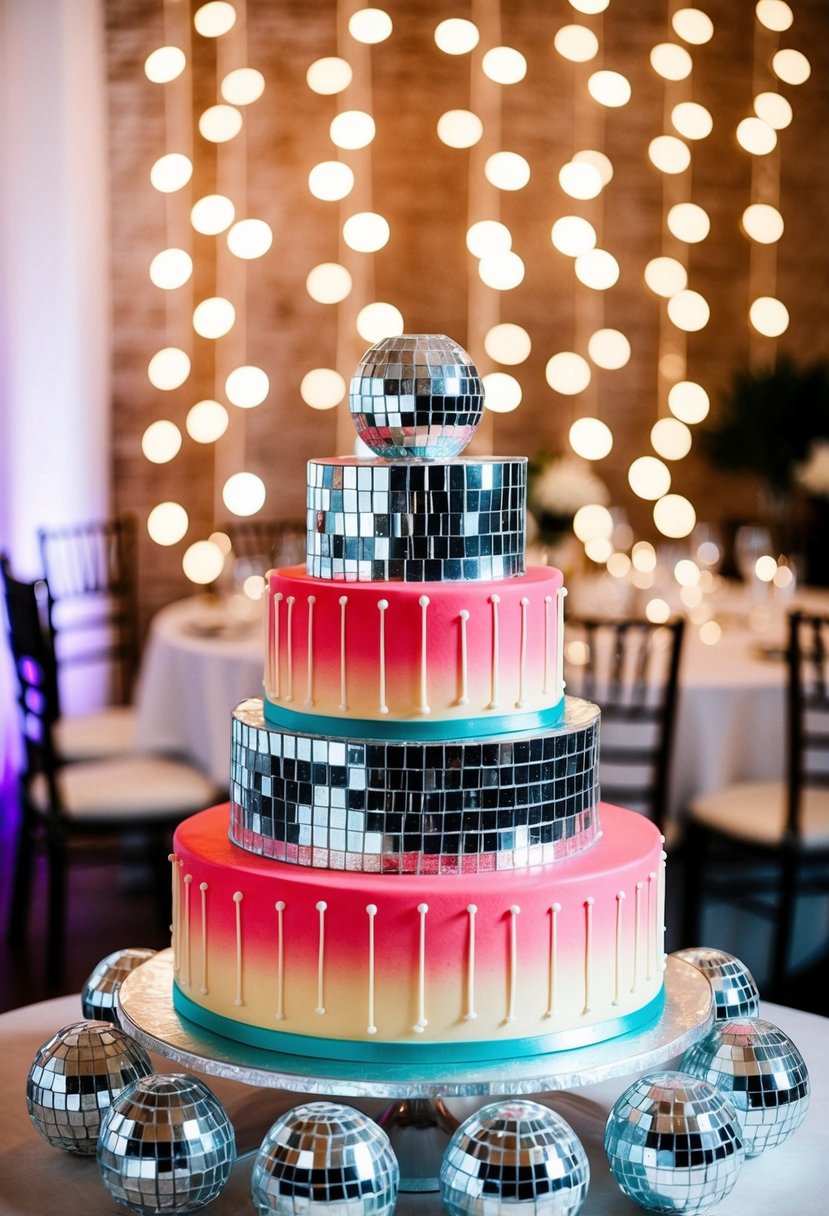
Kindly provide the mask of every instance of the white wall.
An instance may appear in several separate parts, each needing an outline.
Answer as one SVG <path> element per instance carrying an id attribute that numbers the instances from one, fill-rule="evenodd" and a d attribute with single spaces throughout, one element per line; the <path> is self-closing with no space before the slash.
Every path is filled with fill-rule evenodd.
<path id="1" fill-rule="evenodd" d="M 35 534 L 38 525 L 97 517 L 109 510 L 110 314 L 108 262 L 107 113 L 102 0 L 0 0 L 0 550 L 8 551 L 18 572 L 29 577 L 39 572 Z M 9 675 L 7 665 L 0 670 L 0 770 L 9 750 Z"/>

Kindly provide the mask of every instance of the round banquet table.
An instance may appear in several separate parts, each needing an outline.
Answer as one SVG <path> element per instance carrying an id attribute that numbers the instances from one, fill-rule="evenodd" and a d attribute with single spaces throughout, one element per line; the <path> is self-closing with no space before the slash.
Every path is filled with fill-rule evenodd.
<path id="1" fill-rule="evenodd" d="M 711 792 L 735 780 L 764 780 L 782 777 L 784 758 L 784 693 L 786 672 L 781 650 L 786 629 L 783 608 L 769 618 L 764 632 L 750 626 L 750 602 L 740 588 L 729 588 L 711 604 L 723 631 L 717 644 L 705 645 L 693 623 L 687 629 L 682 662 L 669 811 L 680 818 L 691 797 Z M 137 742 L 140 749 L 171 749 L 201 765 L 216 783 L 226 788 L 229 780 L 230 715 L 233 707 L 246 698 L 261 695 L 265 652 L 260 609 L 252 604 L 245 618 L 225 602 L 210 603 L 205 597 L 193 597 L 162 608 L 153 619 L 143 658 L 137 697 Z M 798 592 L 797 604 L 829 611 L 829 592 Z"/>
<path id="2" fill-rule="evenodd" d="M 27 1115 L 25 1093 L 27 1073 L 38 1048 L 59 1029 L 82 1018 L 80 999 L 76 994 L 1 1014 L 0 1020 L 0 1216 L 30 1216 L 34 1213 L 87 1216 L 120 1211 L 102 1184 L 94 1159 L 72 1156 L 50 1146 L 37 1135 Z M 826 1209 L 823 1156 L 827 1143 L 826 1127 L 829 1118 L 829 1019 L 763 1002 L 760 1015 L 790 1034 L 807 1061 L 812 1085 L 811 1104 L 804 1123 L 786 1143 L 746 1162 L 733 1190 L 713 1211 L 734 1216 L 753 1216 L 795 1209 L 799 1216 L 822 1216 Z M 584 1216 L 621 1216 L 642 1211 L 621 1194 L 609 1172 L 602 1148 L 604 1124 L 613 1102 L 633 1078 L 619 1077 L 570 1092 L 555 1093 L 543 1099 L 569 1122 L 582 1143 L 590 1161 L 591 1179 Z M 255 1089 L 238 1082 L 212 1076 L 205 1079 L 223 1103 L 234 1124 L 240 1155 L 225 1189 L 208 1209 L 216 1215 L 254 1211 L 249 1189 L 253 1154 L 275 1117 L 306 1099 L 300 1094 Z M 436 1216 L 444 1210 L 438 1194 L 401 1194 L 397 1207 L 398 1216 Z M 457 1118 L 464 1118 L 487 1099 L 446 1099 L 446 1105 Z M 346 1099 L 351 1104 L 376 1115 L 385 1103 Z M 169 1061 L 154 1055 L 152 1064 L 160 1072 L 178 1071 Z"/>

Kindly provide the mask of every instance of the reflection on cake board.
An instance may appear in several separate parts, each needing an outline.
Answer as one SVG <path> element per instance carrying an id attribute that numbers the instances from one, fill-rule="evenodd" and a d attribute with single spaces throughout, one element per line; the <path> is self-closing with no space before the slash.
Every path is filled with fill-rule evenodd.
<path id="1" fill-rule="evenodd" d="M 479 1096 L 529 1095 L 571 1089 L 620 1076 L 640 1074 L 681 1054 L 706 1033 L 715 1020 L 711 986 L 701 970 L 669 954 L 665 974 L 665 1003 L 661 1015 L 644 1029 L 591 1046 L 518 1060 L 456 1064 L 377 1064 L 323 1059 L 272 1052 L 238 1043 L 197 1027 L 177 1014 L 172 1004 L 173 954 L 169 949 L 158 953 L 126 977 L 120 989 L 120 1023 L 124 1030 L 145 1047 L 186 1068 L 262 1088 L 271 1088 L 325 1097 L 384 1098 L 411 1100 Z M 411 1129 L 398 1117 L 397 1126 L 409 1133 L 392 1144 L 401 1159 L 401 1190 L 408 1177 L 410 1190 L 429 1190 L 439 1162 L 424 1175 L 423 1160 L 408 1162 L 404 1154 L 413 1153 Z M 420 1108 L 418 1120 L 424 1128 L 423 1147 L 431 1148 L 433 1126 Z"/>

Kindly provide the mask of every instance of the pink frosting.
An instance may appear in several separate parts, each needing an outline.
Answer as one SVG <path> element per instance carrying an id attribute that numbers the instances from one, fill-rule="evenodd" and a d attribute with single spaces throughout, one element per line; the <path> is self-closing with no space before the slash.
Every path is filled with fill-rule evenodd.
<path id="1" fill-rule="evenodd" d="M 488 583 L 335 583 L 309 577 L 302 566 L 272 571 L 269 576 L 271 622 L 265 698 L 274 705 L 299 713 L 347 718 L 419 721 L 496 716 L 551 709 L 561 700 L 558 595 L 564 579 L 555 568 L 532 567 L 522 576 Z"/>

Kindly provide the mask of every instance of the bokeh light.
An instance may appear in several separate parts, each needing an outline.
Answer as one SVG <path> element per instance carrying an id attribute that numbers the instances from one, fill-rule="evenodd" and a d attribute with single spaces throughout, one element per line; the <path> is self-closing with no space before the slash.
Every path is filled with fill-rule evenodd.
<path id="1" fill-rule="evenodd" d="M 233 514 L 246 517 L 255 514 L 260 511 L 265 502 L 266 494 L 265 485 L 259 476 L 247 471 L 237 473 L 228 478 L 222 489 L 222 499 L 226 507 Z"/>
<path id="2" fill-rule="evenodd" d="M 563 351 L 552 356 L 546 364 L 545 377 L 550 387 L 564 395 L 574 395 L 584 391 L 590 382 L 591 376 L 590 366 L 584 358 L 575 352 Z"/>
<path id="3" fill-rule="evenodd" d="M 235 218 L 235 208 L 233 202 L 226 196 L 219 194 L 212 194 L 200 198 L 193 206 L 191 210 L 191 223 L 194 229 L 204 235 L 216 235 L 230 227 Z"/>
<path id="4" fill-rule="evenodd" d="M 764 336 L 771 337 L 778 337 L 785 332 L 789 324 L 789 314 L 785 305 L 778 299 L 768 296 L 764 296 L 753 300 L 749 310 L 749 318 L 752 325 L 757 332 Z"/>
<path id="5" fill-rule="evenodd" d="M 196 443 L 208 444 L 217 441 L 225 432 L 229 423 L 229 415 L 224 405 L 212 399 L 204 399 L 193 405 L 187 414 L 185 424 L 188 434 Z"/>
<path id="6" fill-rule="evenodd" d="M 676 174 L 684 172 L 690 164 L 691 158 L 690 150 L 684 142 L 675 136 L 662 135 L 651 140 L 648 150 L 648 156 L 654 166 L 662 172 L 668 174 Z"/>
<path id="7" fill-rule="evenodd" d="M 600 504 L 590 503 L 579 508 L 574 515 L 573 524 L 573 531 L 577 538 L 584 543 L 597 538 L 609 539 L 613 529 L 613 518 L 608 508 Z"/>
<path id="8" fill-rule="evenodd" d="M 269 378 L 262 368 L 251 365 L 243 365 L 230 372 L 225 381 L 225 392 L 229 401 L 238 408 L 254 408 L 262 403 L 268 395 L 269 389 Z"/>
<path id="9" fill-rule="evenodd" d="M 554 39 L 554 46 L 557 52 L 565 59 L 572 62 L 581 63 L 587 62 L 594 58 L 598 52 L 599 46 L 598 39 L 593 31 L 582 25 L 570 24 L 562 27 L 556 32 Z"/>
<path id="10" fill-rule="evenodd" d="M 586 286 L 596 290 L 606 290 L 612 287 L 618 280 L 620 271 L 618 262 L 608 251 L 596 248 L 578 256 L 575 261 L 575 274 L 579 281 Z"/>
<path id="11" fill-rule="evenodd" d="M 773 70 L 780 80 L 791 85 L 800 85 L 808 79 L 811 73 L 811 67 L 809 61 L 805 55 L 798 51 L 790 48 L 785 48 L 776 52 L 772 61 Z"/>
<path id="12" fill-rule="evenodd" d="M 354 184 L 354 174 L 349 166 L 340 161 L 326 161 L 316 164 L 310 171 L 308 177 L 308 187 L 311 194 L 318 199 L 325 201 L 335 201 L 343 199 L 352 191 Z"/>
<path id="13" fill-rule="evenodd" d="M 310 297 L 319 303 L 328 304 L 336 304 L 347 298 L 352 288 L 352 277 L 347 268 L 337 263 L 323 263 L 314 267 L 309 273 L 306 280 L 306 288 Z"/>
<path id="14" fill-rule="evenodd" d="M 148 514 L 147 523 L 147 531 L 151 539 L 157 544 L 163 546 L 170 546 L 179 542 L 185 535 L 189 526 L 189 517 L 184 507 L 177 502 L 166 501 L 156 505 Z"/>
<path id="15" fill-rule="evenodd" d="M 592 224 L 581 216 L 567 215 L 556 220 L 551 231 L 551 239 L 554 247 L 567 256 L 576 257 L 595 247 L 597 236 L 596 232 Z"/>
<path id="16" fill-rule="evenodd" d="M 761 92 L 754 98 L 754 108 L 757 116 L 775 130 L 783 130 L 791 124 L 793 116 L 793 110 L 787 99 L 777 92 Z"/>
<path id="17" fill-rule="evenodd" d="M 522 400 L 522 390 L 519 381 L 512 375 L 502 372 L 493 372 L 483 376 L 484 395 L 484 407 L 495 413 L 509 413 L 516 409 Z"/>
<path id="18" fill-rule="evenodd" d="M 758 0 L 755 9 L 757 20 L 768 29 L 775 32 L 783 32 L 791 27 L 794 19 L 792 10 L 789 5 L 782 0 Z"/>
<path id="19" fill-rule="evenodd" d="M 750 238 L 760 243 L 769 244 L 776 242 L 782 236 L 784 229 L 783 217 L 777 209 L 769 204 L 756 203 L 750 205 L 744 210 L 741 220 L 743 229 Z"/>
<path id="20" fill-rule="evenodd" d="M 372 212 L 360 212 L 348 218 L 343 225 L 343 239 L 350 248 L 357 252 L 376 252 L 387 244 L 390 237 L 390 230 L 388 222 L 382 215 Z"/>
<path id="21" fill-rule="evenodd" d="M 388 13 L 383 9 L 371 7 L 356 10 L 350 17 L 348 23 L 348 29 L 350 34 L 355 40 L 367 45 L 375 45 L 387 39 L 392 32 L 393 26 L 392 20 Z"/>
<path id="22" fill-rule="evenodd" d="M 262 73 L 255 69 L 248 67 L 242 67 L 229 72 L 222 80 L 220 88 L 221 95 L 226 102 L 235 106 L 252 104 L 262 96 L 265 86 L 265 79 Z"/>
<path id="23" fill-rule="evenodd" d="M 601 174 L 596 166 L 588 162 L 571 160 L 562 166 L 558 174 L 559 183 L 563 191 L 571 197 L 580 200 L 588 200 L 594 198 L 601 192 L 603 184 Z"/>
<path id="24" fill-rule="evenodd" d="M 509 228 L 503 223 L 493 220 L 483 220 L 473 223 L 467 231 L 466 240 L 467 247 L 474 256 L 481 258 L 509 251 L 512 243 L 512 237 Z"/>
<path id="25" fill-rule="evenodd" d="M 690 430 L 685 424 L 674 417 L 662 417 L 652 426 L 650 437 L 652 446 L 657 455 L 664 459 L 673 461 L 683 459 L 690 451 L 692 444 L 692 436 Z"/>
<path id="26" fill-rule="evenodd" d="M 601 420 L 594 417 L 585 416 L 575 420 L 569 429 L 568 440 L 573 451 L 584 459 L 594 461 L 603 459 L 612 451 L 613 437 L 610 428 Z"/>
<path id="27" fill-rule="evenodd" d="M 612 328 L 603 328 L 593 332 L 588 341 L 588 353 L 591 360 L 598 366 L 606 370 L 618 370 L 628 363 L 631 353 L 630 343 L 626 336 L 620 331 Z"/>
<path id="28" fill-rule="evenodd" d="M 243 118 L 241 112 L 233 106 L 220 103 L 205 110 L 200 116 L 198 122 L 198 129 L 203 138 L 213 143 L 220 143 L 227 142 L 235 137 L 241 130 L 243 123 Z"/>
<path id="29" fill-rule="evenodd" d="M 372 344 L 388 337 L 400 335 L 404 332 L 404 320 L 400 311 L 392 304 L 385 302 L 373 302 L 361 308 L 356 319 L 356 328 L 361 337 Z"/>
<path id="30" fill-rule="evenodd" d="M 222 573 L 225 559 L 221 549 L 211 540 L 194 542 L 185 552 L 182 559 L 182 568 L 185 575 L 189 580 L 199 585 L 207 585 L 216 581 Z"/>
<path id="31" fill-rule="evenodd" d="M 233 5 L 225 0 L 212 0 L 199 7 L 194 14 L 193 21 L 196 31 L 204 37 L 217 38 L 228 32 L 234 26 L 236 19 L 236 12 Z"/>
<path id="32" fill-rule="evenodd" d="M 472 147 L 479 142 L 483 134 L 483 124 L 480 118 L 470 110 L 456 109 L 443 113 L 437 122 L 437 133 L 440 140 L 447 146 L 460 149 Z"/>
<path id="33" fill-rule="evenodd" d="M 628 469 L 628 482 L 634 494 L 645 500 L 654 500 L 662 498 L 669 490 L 671 482 L 671 476 L 670 471 L 662 461 L 654 457 L 643 456 L 634 460 Z"/>
<path id="34" fill-rule="evenodd" d="M 699 103 L 686 101 L 676 104 L 671 111 L 671 122 L 680 135 L 689 139 L 704 139 L 710 134 L 713 128 L 713 118 L 710 112 Z"/>
<path id="35" fill-rule="evenodd" d="M 365 147 L 373 141 L 376 133 L 375 123 L 372 115 L 364 111 L 356 110 L 348 110 L 337 114 L 331 122 L 329 128 L 330 138 L 335 145 L 345 150 L 356 150 Z"/>
<path id="36" fill-rule="evenodd" d="M 184 154 L 172 152 L 163 155 L 154 162 L 150 172 L 150 181 L 154 188 L 162 193 L 173 193 L 179 190 L 191 180 L 193 168 L 191 160 Z"/>
<path id="37" fill-rule="evenodd" d="M 524 278 L 525 268 L 523 260 L 511 250 L 486 255 L 480 260 L 478 270 L 481 280 L 488 286 L 496 290 L 510 290 L 520 285 Z"/>
<path id="38" fill-rule="evenodd" d="M 689 7 L 676 10 L 672 15 L 671 22 L 675 33 L 686 42 L 692 45 L 703 45 L 709 41 L 713 35 L 714 30 L 713 23 L 708 15 L 699 9 Z"/>
<path id="39" fill-rule="evenodd" d="M 666 256 L 660 256 L 649 261 L 645 268 L 644 277 L 646 284 L 655 294 L 665 298 L 669 298 L 681 291 L 687 286 L 687 272 L 684 266 L 676 259 Z"/>
<path id="40" fill-rule="evenodd" d="M 500 151 L 487 158 L 484 168 L 484 175 L 490 183 L 497 188 L 506 191 L 513 191 L 521 189 L 529 182 L 531 170 L 528 161 L 518 154 L 510 151 Z"/>
<path id="41" fill-rule="evenodd" d="M 698 292 L 686 289 L 675 294 L 668 300 L 667 307 L 668 316 L 676 327 L 686 332 L 697 332 L 706 326 L 710 318 L 710 307 L 704 297 Z"/>
<path id="42" fill-rule="evenodd" d="M 527 331 L 519 325 L 511 323 L 501 323 L 492 327 L 486 334 L 484 340 L 485 351 L 493 361 L 506 365 L 516 365 L 526 361 L 531 351 L 531 339 Z"/>
<path id="43" fill-rule="evenodd" d="M 327 410 L 335 407 L 345 398 L 346 386 L 343 377 L 334 369 L 320 367 L 311 370 L 303 377 L 300 386 L 300 394 L 304 402 L 312 408 L 319 410 Z"/>
<path id="44" fill-rule="evenodd" d="M 170 420 L 159 420 L 150 424 L 143 433 L 141 446 L 144 457 L 153 463 L 162 464 L 171 461 L 179 452 L 182 442 L 182 437 L 179 428 Z"/>
<path id="45" fill-rule="evenodd" d="M 631 97 L 631 87 L 627 78 L 617 71 L 601 70 L 591 74 L 587 85 L 589 94 L 596 102 L 609 108 L 616 108 L 621 107 L 628 103 Z"/>
<path id="46" fill-rule="evenodd" d="M 193 327 L 198 334 L 207 339 L 217 339 L 227 334 L 235 323 L 235 309 L 232 303 L 224 297 L 211 297 L 199 303 L 194 310 L 193 317 Z"/>
<path id="47" fill-rule="evenodd" d="M 694 529 L 696 522 L 696 513 L 690 501 L 682 495 L 674 494 L 668 494 L 655 503 L 653 509 L 653 517 L 656 528 L 662 535 L 674 539 L 680 539 L 689 535 Z"/>
<path id="48" fill-rule="evenodd" d="M 506 46 L 500 46 L 489 49 L 484 55 L 481 64 L 484 74 L 495 83 L 502 85 L 509 85 L 517 83 L 524 79 L 527 69 L 527 63 L 525 57 L 516 49 Z"/>
<path id="49" fill-rule="evenodd" d="M 710 231 L 710 220 L 708 214 L 701 206 L 688 202 L 673 205 L 667 213 L 666 222 L 669 232 L 678 239 L 688 243 L 697 243 L 705 239 Z"/>
<path id="50" fill-rule="evenodd" d="M 708 393 L 701 385 L 695 382 L 686 380 L 678 382 L 671 387 L 668 394 L 668 406 L 674 416 L 683 423 L 690 425 L 697 424 L 706 418 L 710 409 L 710 401 Z"/>
<path id="51" fill-rule="evenodd" d="M 151 359 L 148 366 L 148 377 L 152 385 L 158 389 L 168 391 L 178 388 L 186 381 L 190 373 L 190 358 L 184 350 L 176 347 L 167 347 L 157 352 Z"/>
<path id="52" fill-rule="evenodd" d="M 188 281 L 192 273 L 193 264 L 190 255 L 184 250 L 177 248 L 168 248 L 155 255 L 150 265 L 149 276 L 153 284 L 160 289 L 173 290 L 181 286 Z"/>
<path id="53" fill-rule="evenodd" d="M 273 234 L 269 225 L 264 221 L 254 218 L 250 218 L 234 223 L 227 233 L 227 244 L 231 253 L 243 260 L 250 260 L 263 256 L 270 248 L 273 242 Z"/>
<path id="54" fill-rule="evenodd" d="M 314 92 L 320 95 L 334 95 L 343 91 L 350 85 L 353 74 L 351 67 L 346 60 L 335 56 L 319 58 L 310 65 L 306 73 L 306 80 L 309 87 Z"/>
<path id="55" fill-rule="evenodd" d="M 602 186 L 607 186 L 613 178 L 613 166 L 608 156 L 596 149 L 583 149 L 573 153 L 572 163 L 586 163 L 591 165 L 598 171 Z"/>
<path id="56" fill-rule="evenodd" d="M 693 62 L 689 53 L 685 48 L 673 43 L 660 43 L 651 49 L 650 58 L 651 65 L 655 72 L 664 79 L 672 81 L 679 81 L 689 77 L 693 67 Z"/>
<path id="57" fill-rule="evenodd" d="M 471 21 L 461 18 L 449 18 L 439 23 L 435 30 L 435 41 L 438 48 L 447 54 L 454 55 L 466 54 L 476 47 L 480 36 L 477 26 Z"/>
<path id="58" fill-rule="evenodd" d="M 749 116 L 740 121 L 736 130 L 736 137 L 738 142 L 743 149 L 753 155 L 766 155 L 775 149 L 777 142 L 776 131 L 760 118 L 755 116 Z"/>
<path id="59" fill-rule="evenodd" d="M 177 78 L 183 71 L 186 65 L 186 58 L 184 52 L 177 46 L 163 46 L 155 50 L 145 59 L 144 70 L 147 77 L 152 83 L 167 83 Z"/>

